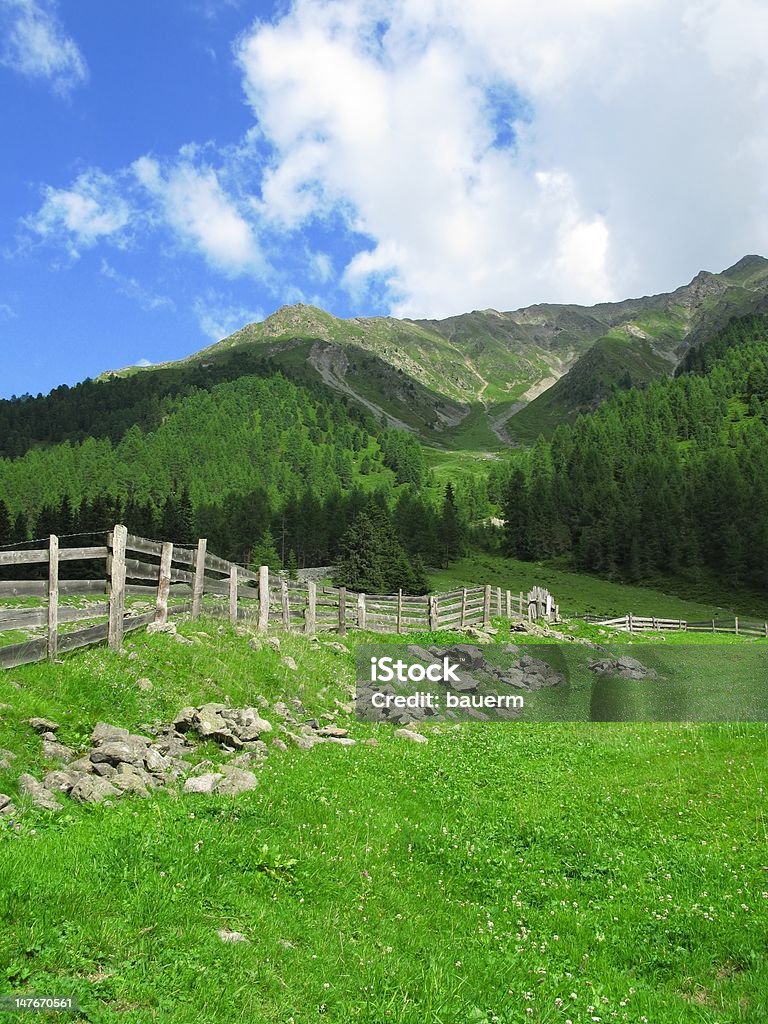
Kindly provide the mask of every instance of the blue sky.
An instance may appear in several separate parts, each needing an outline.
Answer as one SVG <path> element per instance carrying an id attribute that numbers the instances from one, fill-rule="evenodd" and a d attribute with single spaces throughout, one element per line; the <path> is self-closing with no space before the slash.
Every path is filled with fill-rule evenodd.
<path id="1" fill-rule="evenodd" d="M 512 309 L 539 301 L 592 302 L 675 288 L 701 269 L 721 270 L 748 252 L 768 253 L 768 64 L 761 41 L 768 37 L 768 9 L 758 0 L 494 0 L 288 0 L 279 4 L 229 0 L 109 0 L 0 0 L 0 356 L 0 396 L 42 391 L 130 363 L 180 358 L 291 301 L 313 302 L 339 315 L 445 316 L 478 308 Z"/>

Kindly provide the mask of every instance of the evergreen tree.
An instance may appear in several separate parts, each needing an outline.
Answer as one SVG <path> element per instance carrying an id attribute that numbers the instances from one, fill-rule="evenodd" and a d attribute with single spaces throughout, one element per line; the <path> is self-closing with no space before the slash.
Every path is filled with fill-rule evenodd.
<path id="1" fill-rule="evenodd" d="M 440 555 L 443 567 L 447 568 L 450 562 L 464 555 L 466 544 L 466 529 L 458 511 L 452 484 L 448 483 L 445 489 L 438 531 Z"/>
<path id="2" fill-rule="evenodd" d="M 271 530 L 267 527 L 251 550 L 250 565 L 251 570 L 255 572 L 259 571 L 260 566 L 267 565 L 273 573 L 282 570 L 282 563 Z"/>
<path id="3" fill-rule="evenodd" d="M 336 585 L 367 593 L 393 594 L 401 589 L 408 594 L 426 593 L 428 586 L 422 562 L 418 558 L 411 560 L 399 540 L 387 512 L 378 505 L 372 502 L 358 514 L 341 539 L 340 552 L 334 581 Z"/>

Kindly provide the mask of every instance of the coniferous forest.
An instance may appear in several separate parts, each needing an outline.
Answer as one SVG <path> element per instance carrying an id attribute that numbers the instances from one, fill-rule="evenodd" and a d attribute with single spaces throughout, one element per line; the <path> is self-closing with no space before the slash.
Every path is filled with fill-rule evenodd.
<path id="1" fill-rule="evenodd" d="M 655 575 L 708 570 L 730 584 L 768 588 L 768 317 L 750 316 L 734 320 L 718 337 L 689 353 L 675 377 L 654 382 L 645 389 L 621 391 L 590 416 L 583 416 L 572 426 L 559 428 L 549 440 L 540 439 L 530 451 L 493 479 L 492 491 L 504 502 L 506 551 L 518 557 L 535 560 L 564 555 L 576 569 L 637 581 Z"/>
<path id="2" fill-rule="evenodd" d="M 239 355 L 221 366 L 164 369 L 56 390 L 51 396 L 24 397 L 0 403 L 4 458 L 0 458 L 0 546 L 42 537 L 104 531 L 119 519 L 134 533 L 185 543 L 206 535 L 212 550 L 232 560 L 293 570 L 310 565 L 339 565 L 339 581 L 377 591 L 425 592 L 427 566 L 446 566 L 473 544 L 498 549 L 523 560 L 560 560 L 576 570 L 635 582 L 670 575 L 707 575 L 734 586 L 768 588 L 768 316 L 738 317 L 707 343 L 689 350 L 674 375 L 640 388 L 619 388 L 601 407 L 526 449 L 509 449 L 452 485 L 435 486 L 423 445 L 408 432 L 390 429 L 313 381 L 287 379 L 267 361 Z M 489 526 L 492 516 L 505 520 L 505 527 Z"/>

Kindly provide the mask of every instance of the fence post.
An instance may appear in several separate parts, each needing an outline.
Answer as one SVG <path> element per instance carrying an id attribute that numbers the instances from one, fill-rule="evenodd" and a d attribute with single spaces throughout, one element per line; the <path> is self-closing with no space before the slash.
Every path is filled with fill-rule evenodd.
<path id="1" fill-rule="evenodd" d="M 231 624 L 236 624 L 238 616 L 238 568 L 234 563 L 230 566 L 229 589 L 229 616 Z"/>
<path id="2" fill-rule="evenodd" d="M 633 631 L 633 620 L 632 613 L 627 613 L 627 623 L 629 632 L 632 633 Z"/>
<path id="3" fill-rule="evenodd" d="M 737 615 L 734 619 L 735 623 L 735 635 L 739 636 L 739 620 Z"/>
<path id="4" fill-rule="evenodd" d="M 767 639 L 768 637 L 768 622 L 767 620 L 764 624 L 764 634 Z"/>
<path id="5" fill-rule="evenodd" d="M 713 619 L 712 622 L 712 632 L 715 633 L 716 631 L 716 626 L 715 619 Z M 768 636 L 768 632 L 766 632 L 767 637 Z"/>
<path id="6" fill-rule="evenodd" d="M 122 647 L 125 601 L 126 566 L 125 561 L 127 533 L 127 528 L 123 525 L 116 525 L 108 538 L 108 547 L 111 547 L 111 556 L 109 562 L 109 611 L 108 642 L 110 650 L 117 651 Z"/>
<path id="7" fill-rule="evenodd" d="M 339 587 L 339 611 L 338 632 L 340 636 L 346 636 L 346 587 Z"/>
<path id="8" fill-rule="evenodd" d="M 460 622 L 460 627 L 463 631 L 466 627 L 467 599 L 467 588 L 463 588 L 462 591 L 461 617 Z"/>
<path id="9" fill-rule="evenodd" d="M 483 628 L 487 628 L 491 623 L 491 589 L 490 585 L 485 585 L 484 590 L 483 619 Z"/>
<path id="10" fill-rule="evenodd" d="M 365 594 L 359 593 L 357 601 L 357 625 L 359 629 L 366 629 L 366 609 Z"/>
<path id="11" fill-rule="evenodd" d="M 523 592 L 519 592 L 519 616 L 522 620 L 523 614 L 524 596 Z"/>
<path id="12" fill-rule="evenodd" d="M 282 623 L 283 627 L 286 631 L 290 631 L 290 607 L 288 587 L 286 580 L 281 580 L 281 597 Z"/>
<path id="13" fill-rule="evenodd" d="M 307 580 L 307 604 L 305 612 L 305 633 L 311 635 L 316 632 L 316 595 L 317 587 L 315 581 Z"/>
<path id="14" fill-rule="evenodd" d="M 269 624 L 269 566 L 260 566 L 259 571 L 259 606 L 258 631 L 267 631 Z"/>
<path id="15" fill-rule="evenodd" d="M 199 539 L 197 549 L 195 572 L 193 584 L 193 589 L 191 617 L 195 618 L 199 616 L 201 611 L 204 588 L 205 559 L 206 555 L 207 539 Z"/>
<path id="16" fill-rule="evenodd" d="M 511 619 L 512 615 L 512 603 L 511 592 L 508 588 L 506 591 L 506 614 L 507 618 Z"/>
<path id="17" fill-rule="evenodd" d="M 397 615 L 396 631 L 399 635 L 402 631 L 403 595 L 402 588 L 398 590 Z"/>
<path id="18" fill-rule="evenodd" d="M 58 577 L 59 569 L 59 544 L 58 537 L 50 534 L 49 541 L 49 568 L 48 591 L 48 624 L 47 651 L 48 659 L 52 661 L 56 659 L 58 643 L 58 609 L 59 581 Z"/>
<path id="19" fill-rule="evenodd" d="M 162 626 L 167 622 L 168 612 L 168 603 L 171 581 L 171 571 L 173 551 L 173 543 L 167 542 L 162 545 L 158 579 L 158 589 L 156 603 L 155 623 Z"/>
<path id="20" fill-rule="evenodd" d="M 430 631 L 436 631 L 439 627 L 438 599 L 437 595 L 429 596 L 429 627 Z"/>
<path id="21" fill-rule="evenodd" d="M 501 587 L 496 587 L 496 612 L 497 616 L 501 617 L 503 613 L 502 610 L 502 591 Z"/>

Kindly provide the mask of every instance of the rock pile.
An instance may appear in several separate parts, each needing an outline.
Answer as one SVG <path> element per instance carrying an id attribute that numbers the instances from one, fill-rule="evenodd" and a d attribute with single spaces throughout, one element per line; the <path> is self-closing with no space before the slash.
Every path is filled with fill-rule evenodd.
<path id="1" fill-rule="evenodd" d="M 270 705 L 264 697 L 256 698 L 259 707 L 234 708 L 226 704 L 212 703 L 182 709 L 168 726 L 141 726 L 147 736 L 105 723 L 97 723 L 90 736 L 90 749 L 79 754 L 56 739 L 58 723 L 36 717 L 27 723 L 41 736 L 44 757 L 64 763 L 46 773 L 41 781 L 27 773 L 19 778 L 19 790 L 35 806 L 52 812 L 63 810 L 59 797 L 65 794 L 82 803 L 98 803 L 128 795 L 148 796 L 151 790 L 183 781 L 183 793 L 234 795 L 257 788 L 258 780 L 251 768 L 260 767 L 270 753 L 265 739 L 274 733 L 273 724 L 261 715 Z M 274 703 L 269 714 L 281 720 L 277 728 L 281 735 L 272 739 L 272 748 L 287 752 L 289 742 L 300 749 L 309 749 L 321 743 L 353 747 L 356 743 L 347 730 L 335 724 L 335 713 L 325 713 L 320 720 L 311 718 L 299 699 Z M 183 759 L 208 740 L 216 743 L 228 762 L 217 765 L 206 759 L 193 766 Z M 0 815 L 15 817 L 18 812 L 10 796 L 0 793 Z M 10 751 L 0 750 L 0 770 L 7 769 L 16 756 Z"/>
<path id="2" fill-rule="evenodd" d="M 656 671 L 648 668 L 634 658 L 623 656 L 619 658 L 607 658 L 594 661 L 589 663 L 590 670 L 598 676 L 616 676 L 630 680 L 655 679 L 659 677 Z"/>

